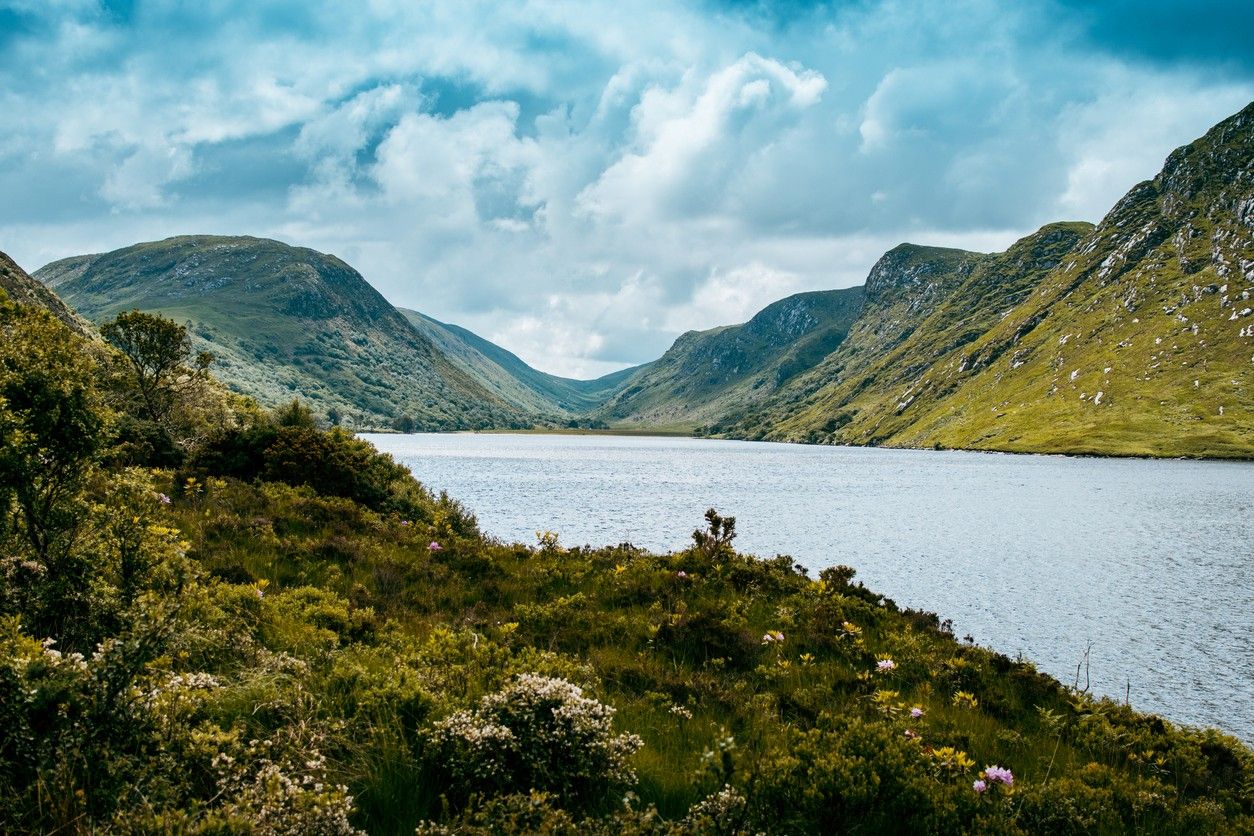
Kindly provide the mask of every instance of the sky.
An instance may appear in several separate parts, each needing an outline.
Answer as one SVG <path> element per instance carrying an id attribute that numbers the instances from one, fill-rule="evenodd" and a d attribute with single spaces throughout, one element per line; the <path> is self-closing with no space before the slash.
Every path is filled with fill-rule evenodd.
<path id="1" fill-rule="evenodd" d="M 681 332 L 744 321 L 762 307 L 793 292 L 859 285 L 882 252 L 904 241 L 994 252 L 1051 220 L 1098 220 L 1131 185 L 1155 175 L 1166 155 L 1254 99 L 1254 4 L 1241 0 L 846 2 L 475 2 L 471 0 L 198 0 L 0 0 L 0 247 L 30 271 L 54 259 L 182 234 L 250 234 L 336 254 L 358 269 L 391 302 L 470 328 L 551 373 L 589 378 L 658 357 Z"/>

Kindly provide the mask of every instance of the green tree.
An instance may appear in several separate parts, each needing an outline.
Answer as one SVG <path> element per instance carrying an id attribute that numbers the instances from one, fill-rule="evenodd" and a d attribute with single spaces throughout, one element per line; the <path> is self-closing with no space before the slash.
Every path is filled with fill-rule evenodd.
<path id="1" fill-rule="evenodd" d="M 50 635 L 74 614 L 89 592 L 89 574 L 76 544 L 90 508 L 83 495 L 104 439 L 105 414 L 94 385 L 98 370 L 84 340 L 44 310 L 15 306 L 0 293 L 0 548 L 0 609 L 23 612 Z"/>
<path id="2" fill-rule="evenodd" d="M 295 397 L 292 401 L 276 409 L 273 414 L 274 423 L 280 427 L 312 429 L 317 429 L 317 422 L 311 409 Z"/>
<path id="3" fill-rule="evenodd" d="M 203 378 L 214 359 L 212 354 L 202 351 L 194 358 L 195 370 L 188 370 L 185 365 L 191 358 L 191 340 L 186 327 L 161 316 L 134 310 L 120 314 L 101 326 L 101 335 L 124 355 L 131 369 L 143 416 L 157 425 L 164 425 L 176 400 L 180 378 Z"/>

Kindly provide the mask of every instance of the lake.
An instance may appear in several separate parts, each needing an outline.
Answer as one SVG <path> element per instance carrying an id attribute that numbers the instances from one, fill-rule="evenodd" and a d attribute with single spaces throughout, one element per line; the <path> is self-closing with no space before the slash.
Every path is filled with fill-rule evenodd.
<path id="1" fill-rule="evenodd" d="M 813 571 L 839 563 L 854 566 L 862 583 L 900 604 L 952 619 L 955 633 L 1012 656 L 1020 654 L 1068 684 L 1088 646 L 1092 691 L 1122 699 L 1129 687 L 1133 706 L 1188 724 L 1216 726 L 1254 743 L 1254 463 L 1021 456 L 965 452 L 826 447 L 681 438 L 510 434 L 363 435 L 407 466 L 432 490 L 447 490 L 476 514 L 484 531 L 505 540 L 534 543 L 537 529 L 556 530 L 566 545 L 630 543 L 661 552 L 684 548 L 708 506 L 737 517 L 738 549 L 764 556 L 788 554 Z"/>

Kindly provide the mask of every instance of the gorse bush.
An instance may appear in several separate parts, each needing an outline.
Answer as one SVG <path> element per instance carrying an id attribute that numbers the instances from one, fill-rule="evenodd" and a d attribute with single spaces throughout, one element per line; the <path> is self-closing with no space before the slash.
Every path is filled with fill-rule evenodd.
<path id="1" fill-rule="evenodd" d="M 3 832 L 414 833 L 680 834 L 685 833 L 1221 833 L 1254 828 L 1254 754 L 1219 732 L 1187 729 L 1066 687 L 1023 663 L 954 639 L 934 616 L 907 611 L 854 581 L 853 569 L 837 566 L 811 579 L 786 556 L 761 561 L 733 550 L 734 520 L 711 511 L 689 549 L 658 556 L 633 547 L 564 548 L 554 532 L 542 532 L 535 547 L 486 539 L 457 502 L 430 494 L 396 463 L 344 431 L 321 431 L 299 403 L 271 414 L 235 398 L 175 398 L 165 422 L 179 468 L 138 468 L 135 426 L 153 426 L 134 395 L 118 396 L 117 358 L 48 317 L 0 302 L 0 828 Z"/>

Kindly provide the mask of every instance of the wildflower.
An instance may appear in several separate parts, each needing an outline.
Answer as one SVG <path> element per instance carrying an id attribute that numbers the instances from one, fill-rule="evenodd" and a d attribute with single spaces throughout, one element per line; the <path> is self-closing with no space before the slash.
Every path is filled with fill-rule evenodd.
<path id="1" fill-rule="evenodd" d="M 686 572 L 682 570 L 680 570 L 676 573 L 676 577 L 680 579 L 686 579 L 688 576 Z"/>
<path id="2" fill-rule="evenodd" d="M 411 525 L 411 523 L 409 520 L 405 519 L 400 521 L 400 525 L 404 527 L 407 527 Z"/>
<path id="3" fill-rule="evenodd" d="M 905 729 L 904 736 L 907 740 L 914 740 L 919 739 L 920 735 L 909 729 Z"/>
<path id="4" fill-rule="evenodd" d="M 925 713 L 923 709 L 917 706 L 911 708 L 910 712 L 910 716 L 915 719 L 921 718 Z"/>
<path id="5" fill-rule="evenodd" d="M 171 505 L 171 498 L 167 494 L 163 493 L 158 493 L 157 496 L 158 501 L 163 505 Z"/>
<path id="6" fill-rule="evenodd" d="M 1010 769 L 1004 768 L 997 765 L 987 767 L 984 771 L 984 775 L 987 780 L 996 783 L 1000 783 L 1006 786 L 1012 786 L 1014 782 L 1014 778 Z"/>
<path id="7" fill-rule="evenodd" d="M 437 541 L 431 541 L 428 546 L 429 551 L 433 552 L 437 552 L 443 550 L 443 546 Z"/>
<path id="8" fill-rule="evenodd" d="M 778 631 L 768 631 L 763 635 L 762 644 L 780 643 L 784 641 L 785 637 L 783 633 Z"/>
<path id="9" fill-rule="evenodd" d="M 952 702 L 957 707 L 971 709 L 977 708 L 979 704 L 978 698 L 970 692 L 962 691 L 958 691 L 953 695 Z"/>
<path id="10" fill-rule="evenodd" d="M 877 661 L 877 670 L 880 672 L 889 672 L 895 669 L 896 663 L 890 658 L 884 658 Z"/>
<path id="11" fill-rule="evenodd" d="M 978 779 L 974 781 L 972 786 L 974 791 L 977 793 L 983 793 L 987 790 L 987 786 L 986 781 Z"/>

